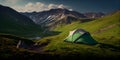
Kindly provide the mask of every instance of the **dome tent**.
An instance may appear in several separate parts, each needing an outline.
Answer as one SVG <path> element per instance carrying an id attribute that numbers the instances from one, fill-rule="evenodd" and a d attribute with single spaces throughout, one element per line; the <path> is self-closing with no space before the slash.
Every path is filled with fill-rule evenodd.
<path id="1" fill-rule="evenodd" d="M 88 44 L 93 45 L 98 43 L 92 38 L 92 37 L 89 32 L 86 31 L 82 29 L 75 29 L 77 30 L 70 31 L 70 32 L 67 38 L 66 37 L 64 41 L 67 42 L 77 43 Z"/>

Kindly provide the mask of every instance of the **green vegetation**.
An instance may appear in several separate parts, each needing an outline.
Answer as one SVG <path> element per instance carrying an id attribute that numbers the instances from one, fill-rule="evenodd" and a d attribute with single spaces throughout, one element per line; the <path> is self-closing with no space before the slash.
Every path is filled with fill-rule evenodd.
<path id="1" fill-rule="evenodd" d="M 46 58 L 46 57 L 50 60 L 49 57 L 51 57 L 60 58 L 61 60 L 65 58 L 71 58 L 75 60 L 76 57 L 82 59 L 89 59 L 89 57 L 92 58 L 106 58 L 104 59 L 111 58 L 119 58 L 120 54 L 120 16 L 120 11 L 118 11 L 115 13 L 111 15 L 106 16 L 102 18 L 97 19 L 92 21 L 86 22 L 81 23 L 80 20 L 85 20 L 83 19 L 77 20 L 72 22 L 72 23 L 67 25 L 63 24 L 59 25 L 54 29 L 50 31 L 46 31 L 37 25 L 35 24 L 26 17 L 23 18 L 23 16 L 13 10 L 10 9 L 5 7 L 1 7 L 0 16 L 1 17 L 0 22 L 0 58 L 5 58 L 7 59 L 16 57 L 17 59 L 20 58 L 24 58 L 20 60 L 22 60 L 26 58 L 32 60 L 31 58 Z M 79 29 L 77 28 L 83 29 L 89 32 L 92 36 L 99 44 L 95 45 L 91 45 L 79 44 L 64 42 L 64 40 L 68 35 L 70 30 Z M 21 48 L 16 48 L 16 44 L 17 45 L 19 40 L 23 41 L 28 45 L 30 49 L 33 48 L 33 50 L 25 49 L 24 50 L 24 46 Z M 45 38 L 43 38 L 40 40 L 31 41 L 31 40 L 19 37 L 18 36 L 29 37 L 39 36 L 40 35 Z M 34 42 L 38 43 L 35 47 L 34 45 Z M 7 8 L 5 12 L 3 8 Z M 8 34 L 14 34 L 12 35 L 6 35 Z M 43 50 L 40 50 L 41 48 Z M 8 33 L 6 34 L 3 33 Z M 50 36 L 48 37 L 45 36 Z M 16 36 L 14 35 L 18 35 Z M 38 48 L 39 50 L 37 50 Z M 45 32 L 42 32 L 43 31 Z"/>
<path id="2" fill-rule="evenodd" d="M 25 37 L 35 37 L 39 35 L 40 35 L 42 30 L 40 26 L 36 25 L 32 20 L 27 17 L 23 15 L 22 15 L 16 11 L 11 8 L 4 6 L 0 5 L 0 33 L 11 34 L 20 36 Z"/>
<path id="3" fill-rule="evenodd" d="M 80 24 L 79 20 L 70 24 L 66 25 L 61 25 L 54 29 L 54 31 L 62 32 L 59 35 L 47 37 L 37 41 L 39 45 L 44 45 L 44 44 L 47 46 L 42 49 L 46 52 L 50 53 L 48 54 L 54 54 L 52 55 L 57 54 L 63 56 L 72 55 L 80 57 L 80 56 L 85 57 L 97 57 L 108 58 L 106 57 L 116 58 L 120 56 L 120 36 L 119 38 L 120 34 L 120 11 L 117 12 L 112 15 L 109 15 L 102 18 L 97 19 L 89 22 L 81 23 Z M 90 32 L 92 36 L 95 40 L 99 42 L 100 43 L 94 46 L 86 45 L 82 44 L 78 44 L 63 42 L 65 38 L 66 38 L 69 33 L 69 31 L 76 29 L 79 28 L 81 28 L 86 30 L 86 31 Z"/>
<path id="4" fill-rule="evenodd" d="M 13 21 L 16 19 L 12 18 L 9 17 L 7 18 L 4 16 L 2 16 L 0 15 L 2 17 L 0 23 L 0 33 L 5 34 L 3 33 L 7 34 L 11 34 L 20 36 L 25 37 L 34 37 L 41 34 L 42 29 L 41 28 L 41 27 L 34 24 L 29 24 L 25 25 L 20 22 Z"/>
<path id="5" fill-rule="evenodd" d="M 28 39 L 17 37 L 18 36 L 8 35 L 0 35 L 0 58 L 3 59 L 1 58 L 8 59 L 9 59 L 15 56 L 18 57 L 21 55 L 21 56 L 27 53 L 28 53 L 30 52 L 25 49 L 21 49 L 23 48 L 18 49 L 16 48 L 18 41 L 19 40 L 23 40 L 26 42 L 31 42 L 27 40 Z M 25 41 L 25 40 L 26 40 L 27 41 Z"/>

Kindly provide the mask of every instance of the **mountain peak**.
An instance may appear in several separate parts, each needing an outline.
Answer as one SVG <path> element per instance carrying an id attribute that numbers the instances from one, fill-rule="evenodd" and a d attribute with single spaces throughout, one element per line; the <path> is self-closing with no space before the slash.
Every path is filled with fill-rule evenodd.
<path id="1" fill-rule="evenodd" d="M 86 16 L 83 16 L 85 15 L 76 11 L 71 11 L 67 9 L 63 8 L 58 8 L 56 9 L 51 9 L 47 11 L 40 12 L 32 13 L 22 13 L 32 19 L 36 24 L 44 25 L 48 25 L 52 23 L 57 23 L 58 21 L 58 23 L 60 22 L 67 23 L 62 21 L 64 20 L 64 21 L 69 19 L 72 20 L 78 19 L 81 18 L 86 18 Z M 73 17 L 71 18 L 64 19 L 67 17 Z"/>

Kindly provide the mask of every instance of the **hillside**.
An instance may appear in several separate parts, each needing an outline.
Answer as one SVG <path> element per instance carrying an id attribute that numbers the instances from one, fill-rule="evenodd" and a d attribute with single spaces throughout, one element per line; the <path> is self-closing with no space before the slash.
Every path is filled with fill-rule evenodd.
<path id="1" fill-rule="evenodd" d="M 27 47 L 23 46 L 19 48 L 17 48 L 18 41 L 21 40 L 23 42 L 24 42 L 25 45 L 30 46 L 28 47 L 27 48 L 33 47 L 30 45 L 33 45 L 34 42 L 28 39 L 21 37 L 17 37 L 19 36 L 5 34 L 3 35 L 0 34 L 0 59 L 7 60 L 17 60 L 15 59 L 20 60 L 29 59 L 27 60 L 35 59 L 35 60 L 39 58 L 40 59 L 44 59 L 42 58 L 46 59 L 48 58 L 44 58 L 48 55 L 43 55 L 35 52 L 28 49 L 25 48 Z"/>
<path id="2" fill-rule="evenodd" d="M 12 34 L 20 36 L 28 37 L 29 36 L 35 36 L 40 34 L 41 28 L 41 27 L 35 24 L 32 20 L 27 17 L 23 15 L 22 15 L 16 11 L 9 7 L 4 6 L 0 5 L 0 33 Z"/>
<path id="3" fill-rule="evenodd" d="M 118 58 L 120 55 L 120 36 L 119 38 L 120 34 L 120 11 L 115 12 L 114 14 L 103 17 L 89 22 L 82 23 L 81 24 L 79 20 L 70 24 L 66 25 L 61 25 L 54 29 L 54 31 L 58 31 L 61 32 L 59 35 L 47 37 L 37 41 L 39 45 L 46 45 L 43 50 L 43 51 L 48 52 L 48 53 L 53 55 L 68 56 L 76 57 L 77 55 L 77 59 L 78 58 L 82 56 L 82 58 L 90 57 L 93 58 L 105 58 L 103 59 L 110 58 Z M 63 42 L 65 38 L 66 38 L 69 33 L 69 31 L 76 29 L 79 28 L 81 28 L 86 30 L 86 31 L 90 32 L 93 38 L 101 44 L 98 44 L 94 46 L 87 45 L 81 44 L 75 44 L 71 43 Z"/>

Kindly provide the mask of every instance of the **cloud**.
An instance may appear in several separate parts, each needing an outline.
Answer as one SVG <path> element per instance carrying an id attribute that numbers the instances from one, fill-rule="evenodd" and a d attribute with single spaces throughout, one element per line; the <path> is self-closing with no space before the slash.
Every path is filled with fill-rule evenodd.
<path id="1" fill-rule="evenodd" d="M 48 9 L 56 8 L 58 6 L 54 4 L 49 4 L 48 7 Z"/>
<path id="2" fill-rule="evenodd" d="M 19 1 L 21 0 L 3 0 L 3 2 L 5 2 L 7 4 L 15 4 Z"/>
<path id="3" fill-rule="evenodd" d="M 57 6 L 59 7 L 57 8 L 66 8 L 68 6 L 63 6 L 65 5 L 61 4 Z"/>
<path id="4" fill-rule="evenodd" d="M 32 3 L 30 2 L 25 5 L 23 6 L 15 6 L 11 7 L 18 11 L 21 12 L 31 12 L 36 11 L 37 12 L 47 10 L 58 8 L 65 8 L 69 9 L 69 6 L 68 6 L 61 4 L 48 4 L 48 5 L 40 2 Z"/>
<path id="5" fill-rule="evenodd" d="M 49 4 L 48 7 L 49 9 L 60 8 L 67 8 L 69 7 L 62 4 L 58 5 L 54 4 Z"/>
<path id="6" fill-rule="evenodd" d="M 73 9 L 68 9 L 71 11 L 73 11 Z"/>
<path id="7" fill-rule="evenodd" d="M 25 12 L 28 12 L 37 11 L 37 12 L 42 10 L 45 9 L 45 4 L 41 3 L 42 2 L 37 2 L 34 4 L 30 2 L 29 3 L 25 5 L 22 9 L 23 10 L 23 12 L 25 7 Z"/>
<path id="8" fill-rule="evenodd" d="M 23 1 L 24 0 L 0 0 L 0 4 L 2 5 L 11 7 L 15 6 L 19 5 L 17 4 Z"/>

